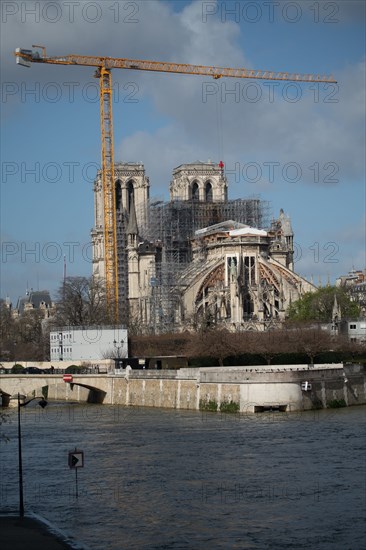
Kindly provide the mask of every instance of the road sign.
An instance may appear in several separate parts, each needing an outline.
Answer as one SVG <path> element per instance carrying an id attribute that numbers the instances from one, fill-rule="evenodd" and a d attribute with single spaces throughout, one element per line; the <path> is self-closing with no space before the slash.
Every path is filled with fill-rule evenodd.
<path id="1" fill-rule="evenodd" d="M 64 374 L 63 378 L 64 382 L 71 382 L 73 381 L 73 377 L 72 374 Z"/>
<path id="2" fill-rule="evenodd" d="M 68 460 L 68 464 L 70 468 L 74 469 L 75 468 L 80 468 L 84 466 L 84 455 L 83 451 L 75 450 L 69 452 Z"/>

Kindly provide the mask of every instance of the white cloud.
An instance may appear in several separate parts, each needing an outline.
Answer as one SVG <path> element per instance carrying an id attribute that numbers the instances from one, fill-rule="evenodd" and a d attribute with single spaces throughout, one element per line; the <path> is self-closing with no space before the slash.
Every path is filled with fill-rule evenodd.
<path id="1" fill-rule="evenodd" d="M 138 83 L 141 98 L 151 98 L 156 114 L 168 118 L 165 133 L 160 130 L 133 134 L 125 139 L 122 150 L 134 154 L 145 161 L 149 134 L 153 149 L 164 153 L 160 163 L 171 154 L 169 166 L 174 158 L 174 150 L 194 150 L 192 159 L 223 156 L 229 163 L 254 161 L 297 162 L 308 175 L 311 181 L 312 172 L 307 169 L 315 162 L 322 164 L 333 162 L 339 165 L 339 177 L 346 181 L 362 177 L 364 173 L 365 155 L 364 125 L 365 109 L 365 68 L 363 60 L 338 71 L 339 91 L 332 96 L 332 89 L 320 85 L 320 102 L 314 102 L 314 92 L 309 85 L 296 85 L 302 99 L 294 103 L 276 95 L 273 104 L 269 100 L 269 84 L 273 84 L 278 92 L 292 94 L 294 89 L 285 84 L 249 82 L 245 80 L 223 79 L 215 82 L 212 78 L 166 74 L 156 74 L 134 71 L 113 71 L 115 81 L 124 82 L 128 73 L 128 80 Z M 30 47 L 36 34 L 38 43 L 45 44 L 50 55 L 60 55 L 73 52 L 101 55 L 142 58 L 148 57 L 152 59 L 214 65 L 251 66 L 238 42 L 241 27 L 232 20 L 222 21 L 212 16 L 202 21 L 202 2 L 195 2 L 188 5 L 177 15 L 169 4 L 153 1 L 136 3 L 139 11 L 130 16 L 138 22 L 125 22 L 131 12 L 122 9 L 125 3 L 119 2 L 119 23 L 114 22 L 115 12 L 108 3 L 102 3 L 102 17 L 95 25 L 87 21 L 83 10 L 89 3 L 84 0 L 75 9 L 74 22 L 70 24 L 66 19 L 71 16 L 65 10 L 65 3 L 61 2 L 63 18 L 53 25 L 44 20 L 36 24 L 30 15 L 23 24 L 21 10 L 3 26 L 4 73 L 7 82 L 26 80 L 30 86 L 35 82 L 92 81 L 92 69 L 32 65 L 31 70 L 16 67 L 12 52 L 17 46 Z M 256 92 L 263 96 L 257 103 L 251 100 Z M 216 93 L 207 96 L 207 87 Z M 330 99 L 336 99 L 337 103 L 326 103 Z M 229 92 L 237 89 L 238 97 Z M 10 96 L 10 101 L 19 99 Z"/>
<path id="2" fill-rule="evenodd" d="M 334 93 L 335 103 L 314 102 L 314 92 L 306 85 L 299 89 L 304 96 L 295 104 L 278 97 L 271 104 L 264 96 L 268 88 L 260 88 L 263 98 L 256 103 L 244 100 L 242 94 L 237 103 L 232 94 L 220 95 L 236 86 L 240 90 L 245 90 L 246 81 L 230 83 L 228 79 L 213 83 L 217 92 L 214 96 L 208 96 L 206 102 L 202 102 L 202 87 L 211 81 L 194 77 L 176 77 L 170 80 L 171 75 L 165 75 L 162 80 L 158 78 L 150 92 L 159 114 L 170 117 L 164 132 L 159 130 L 150 134 L 150 141 L 154 150 L 167 152 L 173 149 L 187 149 L 187 142 L 194 153 L 192 159 L 221 156 L 217 146 L 221 139 L 224 145 L 225 160 L 232 166 L 238 161 L 241 165 L 250 161 L 279 162 L 282 166 L 290 161 L 300 165 L 303 174 L 301 182 L 329 184 L 328 180 L 338 180 L 342 182 L 350 182 L 364 176 L 365 154 L 364 118 L 365 114 L 364 89 L 364 64 L 360 62 L 343 70 L 339 75 L 340 93 Z M 131 135 L 124 141 L 122 150 L 126 153 L 140 150 L 146 154 L 148 133 Z M 334 89 L 321 88 L 321 98 L 325 100 Z M 309 167 L 319 163 L 319 178 L 315 177 L 314 170 Z M 174 156 L 163 155 L 171 163 Z M 220 124 L 218 109 L 221 113 L 222 131 Z M 286 90 L 281 82 L 279 90 Z M 129 142 L 133 142 L 132 150 Z"/>

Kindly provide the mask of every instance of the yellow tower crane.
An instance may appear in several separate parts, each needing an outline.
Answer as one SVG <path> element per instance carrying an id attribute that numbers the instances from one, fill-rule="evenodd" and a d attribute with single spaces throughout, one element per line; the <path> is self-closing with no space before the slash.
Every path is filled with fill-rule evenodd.
<path id="1" fill-rule="evenodd" d="M 96 75 L 99 79 L 100 85 L 100 113 L 102 156 L 102 182 L 104 213 L 104 250 L 107 305 L 112 318 L 118 323 L 118 275 L 115 196 L 114 169 L 113 122 L 112 111 L 112 83 L 111 70 L 115 68 L 206 76 L 212 76 L 215 80 L 223 77 L 304 82 L 316 82 L 337 83 L 332 76 L 254 70 L 242 68 L 231 68 L 130 59 L 79 55 L 74 54 L 48 57 L 46 53 L 46 48 L 42 46 L 32 45 L 32 50 L 17 48 L 14 53 L 18 64 L 29 67 L 31 63 L 43 63 L 63 65 L 75 65 L 97 67 Z"/>

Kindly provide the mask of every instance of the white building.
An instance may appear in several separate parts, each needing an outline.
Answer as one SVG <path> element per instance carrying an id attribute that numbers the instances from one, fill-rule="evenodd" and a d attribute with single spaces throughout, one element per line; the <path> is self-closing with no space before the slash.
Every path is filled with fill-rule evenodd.
<path id="1" fill-rule="evenodd" d="M 355 321 L 347 321 L 346 324 L 347 328 L 346 329 L 350 341 L 355 342 L 366 342 L 366 320 L 357 320 Z"/>
<path id="2" fill-rule="evenodd" d="M 98 326 L 96 327 L 64 327 L 50 332 L 50 357 L 51 361 L 73 360 L 78 361 L 94 361 L 111 358 L 124 358 L 128 356 L 128 338 L 127 329 L 120 327 L 112 327 Z"/>

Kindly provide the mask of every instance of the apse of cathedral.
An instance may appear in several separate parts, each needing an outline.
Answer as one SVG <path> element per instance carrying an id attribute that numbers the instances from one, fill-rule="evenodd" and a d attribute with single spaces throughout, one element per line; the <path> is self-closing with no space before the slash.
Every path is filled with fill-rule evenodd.
<path id="1" fill-rule="evenodd" d="M 268 203 L 257 198 L 228 200 L 228 182 L 225 176 L 223 163 L 196 162 L 179 166 L 173 170 L 169 201 L 150 200 L 150 182 L 141 163 L 120 163 L 115 165 L 115 193 L 117 225 L 119 304 L 121 321 L 127 325 L 134 325 L 142 332 L 160 332 L 186 330 L 204 324 L 221 325 L 231 329 L 249 329 L 264 330 L 280 324 L 285 319 L 287 307 L 304 293 L 315 290 L 314 286 L 294 272 L 294 237 L 290 218 L 281 210 L 277 219 L 268 221 Z M 103 205 L 101 174 L 99 172 L 94 185 L 95 207 L 95 224 L 92 232 L 93 254 L 93 275 L 104 278 L 105 273 L 104 256 Z"/>

